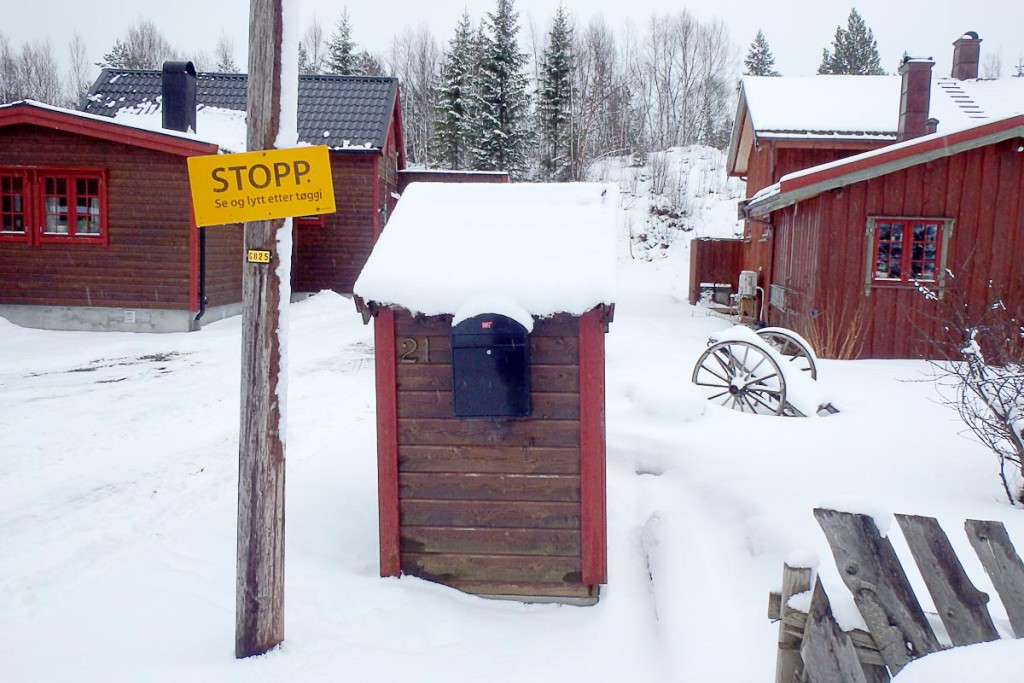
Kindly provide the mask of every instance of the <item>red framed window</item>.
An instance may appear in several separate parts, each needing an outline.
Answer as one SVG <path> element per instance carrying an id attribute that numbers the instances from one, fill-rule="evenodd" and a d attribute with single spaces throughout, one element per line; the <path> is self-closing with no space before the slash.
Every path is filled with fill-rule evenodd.
<path id="1" fill-rule="evenodd" d="M 939 218 L 914 218 L 870 217 L 868 223 L 868 246 L 867 281 L 868 289 L 872 286 L 900 285 L 911 286 L 922 283 L 938 283 L 940 290 L 945 280 L 945 257 L 952 228 L 953 219 Z"/>
<path id="2" fill-rule="evenodd" d="M 38 175 L 38 186 L 40 190 L 41 212 L 41 241 L 48 241 L 69 239 L 94 242 L 102 241 L 105 236 L 105 215 L 102 198 L 103 179 L 101 173 L 91 172 L 57 173 L 42 170 Z"/>
<path id="3" fill-rule="evenodd" d="M 48 242 L 107 244 L 106 187 L 105 172 L 98 170 L 31 168 L 0 169 L 0 239 L 23 241 L 33 245 Z"/>
<path id="4" fill-rule="evenodd" d="M 28 241 L 30 234 L 28 230 L 28 208 L 26 198 L 26 180 L 23 174 L 0 173 L 0 239 L 11 241 Z"/>

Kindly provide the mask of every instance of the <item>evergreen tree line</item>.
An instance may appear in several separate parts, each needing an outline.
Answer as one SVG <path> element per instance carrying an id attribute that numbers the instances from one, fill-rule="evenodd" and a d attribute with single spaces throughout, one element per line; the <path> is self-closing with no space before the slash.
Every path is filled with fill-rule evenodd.
<path id="1" fill-rule="evenodd" d="M 723 147 L 728 144 L 735 80 L 735 60 L 725 26 L 719 21 L 702 22 L 685 10 L 667 15 L 652 15 L 644 24 L 615 31 L 598 16 L 581 25 L 560 5 L 543 31 L 531 30 L 524 36 L 513 0 L 495 0 L 495 9 L 476 21 L 464 12 L 446 43 L 440 44 L 426 27 L 403 29 L 383 56 L 358 47 L 347 10 L 343 8 L 329 36 L 315 18 L 298 45 L 300 72 L 399 77 L 407 157 L 411 165 L 472 170 L 506 170 L 516 179 L 581 180 L 592 161 L 611 154 L 636 154 L 694 143 Z M 96 64 L 89 64 L 83 39 L 76 35 L 68 46 L 69 69 L 62 74 L 48 40 L 15 47 L 0 32 L 0 103 L 26 98 L 76 108 L 94 78 L 94 67 L 157 69 L 167 59 L 191 59 L 201 71 L 238 72 L 232 41 L 222 33 L 211 56 L 204 52 L 184 54 L 172 47 L 152 22 L 140 19 Z M 818 71 L 824 74 L 882 74 L 875 37 L 855 8 L 851 10 L 845 29 L 838 25 L 830 48 L 825 48 Z M 742 64 L 745 75 L 780 76 L 766 36 L 759 30 Z M 1024 58 L 1014 67 L 1019 77 L 1024 71 Z M 999 76 L 994 66 L 985 77 Z"/>

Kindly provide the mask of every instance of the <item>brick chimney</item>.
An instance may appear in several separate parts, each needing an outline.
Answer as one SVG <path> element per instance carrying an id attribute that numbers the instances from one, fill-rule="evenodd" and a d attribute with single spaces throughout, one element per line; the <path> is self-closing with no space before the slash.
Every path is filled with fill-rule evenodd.
<path id="1" fill-rule="evenodd" d="M 951 77 L 958 80 L 977 79 L 979 75 L 980 53 L 980 46 L 981 40 L 976 32 L 969 31 L 953 43 L 954 49 Z"/>
<path id="2" fill-rule="evenodd" d="M 931 81 L 931 73 L 934 62 L 929 58 L 914 58 L 906 57 L 898 70 L 902 78 L 897 142 L 926 135 L 929 116 Z"/>
<path id="3" fill-rule="evenodd" d="M 184 132 L 189 130 L 196 131 L 196 109 L 197 87 L 196 69 L 192 62 L 174 62 L 168 61 L 163 64 L 161 85 L 162 99 L 162 128 Z"/>

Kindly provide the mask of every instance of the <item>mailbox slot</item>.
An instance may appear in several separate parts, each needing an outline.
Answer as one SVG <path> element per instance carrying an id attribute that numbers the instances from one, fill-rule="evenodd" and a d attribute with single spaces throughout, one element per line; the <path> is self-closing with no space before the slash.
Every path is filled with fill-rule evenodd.
<path id="1" fill-rule="evenodd" d="M 455 417 L 488 417 L 493 418 L 526 417 L 530 414 L 529 355 L 529 334 L 524 326 L 512 319 L 498 314 L 484 314 L 466 320 L 453 327 L 451 337 L 453 388 L 453 408 Z"/>

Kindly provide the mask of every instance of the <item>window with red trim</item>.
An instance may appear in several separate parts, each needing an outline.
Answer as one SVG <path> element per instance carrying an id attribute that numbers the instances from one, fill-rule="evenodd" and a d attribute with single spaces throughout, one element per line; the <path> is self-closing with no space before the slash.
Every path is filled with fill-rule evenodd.
<path id="1" fill-rule="evenodd" d="M 34 246 L 44 242 L 85 243 L 107 244 L 106 216 L 105 173 L 101 170 L 29 168 L 0 169 L 0 239 L 8 241 L 23 241 Z"/>
<path id="2" fill-rule="evenodd" d="M 27 239 L 27 208 L 25 192 L 25 177 L 20 174 L 0 174 L 0 238 L 22 241 Z"/>
<path id="3" fill-rule="evenodd" d="M 868 285 L 913 285 L 919 283 L 938 283 L 941 287 L 944 281 L 946 247 L 952 230 L 952 219 L 871 217 L 868 223 Z"/>

